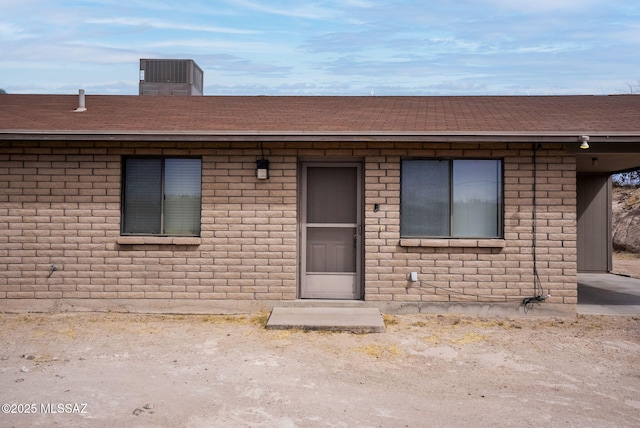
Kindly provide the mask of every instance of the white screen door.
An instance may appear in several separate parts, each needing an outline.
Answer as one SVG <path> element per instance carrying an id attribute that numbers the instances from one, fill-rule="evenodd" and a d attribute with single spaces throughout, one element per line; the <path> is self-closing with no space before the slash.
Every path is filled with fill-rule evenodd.
<path id="1" fill-rule="evenodd" d="M 360 163 L 304 163 L 302 167 L 301 257 L 301 298 L 332 299 L 361 299 L 361 200 Z"/>

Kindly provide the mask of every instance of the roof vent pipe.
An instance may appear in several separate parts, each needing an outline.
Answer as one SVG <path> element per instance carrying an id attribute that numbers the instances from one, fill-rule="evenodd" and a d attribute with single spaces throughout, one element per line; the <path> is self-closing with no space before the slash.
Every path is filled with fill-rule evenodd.
<path id="1" fill-rule="evenodd" d="M 84 89 L 80 89 L 79 92 L 79 104 L 78 108 L 73 111 L 77 112 L 83 112 L 87 110 L 85 104 L 85 91 Z"/>

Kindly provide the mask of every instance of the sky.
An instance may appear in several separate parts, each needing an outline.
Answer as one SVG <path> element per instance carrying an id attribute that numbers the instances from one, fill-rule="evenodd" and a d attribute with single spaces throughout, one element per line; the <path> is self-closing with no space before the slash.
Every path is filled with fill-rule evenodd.
<path id="1" fill-rule="evenodd" d="M 87 94 L 138 94 L 140 58 L 168 58 L 193 59 L 204 71 L 204 95 L 554 95 L 585 94 L 600 95 L 640 92 L 640 0 L 212 0 L 208 1 L 142 0 L 0 0 L 0 88 L 9 93 L 72 94 L 83 88 Z"/>

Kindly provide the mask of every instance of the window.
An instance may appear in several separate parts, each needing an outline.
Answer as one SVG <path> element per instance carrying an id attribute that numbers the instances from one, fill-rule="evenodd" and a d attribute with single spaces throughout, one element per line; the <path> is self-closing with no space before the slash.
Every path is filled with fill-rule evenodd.
<path id="1" fill-rule="evenodd" d="M 122 233 L 129 235 L 160 235 L 183 236 L 200 236 L 201 198 L 201 159 L 189 158 L 124 158 L 123 166 Z"/>
<path id="2" fill-rule="evenodd" d="M 456 159 L 416 159 L 402 161 L 401 182 L 401 236 L 408 237 L 496 238 L 502 236 L 502 160 Z"/>

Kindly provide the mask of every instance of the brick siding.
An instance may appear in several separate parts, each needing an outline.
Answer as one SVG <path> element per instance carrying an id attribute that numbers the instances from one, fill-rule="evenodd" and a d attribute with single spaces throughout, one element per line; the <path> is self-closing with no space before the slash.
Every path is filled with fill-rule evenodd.
<path id="1" fill-rule="evenodd" d="M 178 300 L 217 301 L 252 301 L 272 306 L 273 302 L 295 300 L 298 293 L 298 169 L 299 160 L 363 160 L 364 170 L 364 278 L 365 300 L 374 304 L 474 302 L 479 303 L 515 303 L 532 294 L 534 285 L 532 241 L 533 155 L 532 144 L 407 143 L 373 142 L 264 143 L 264 152 L 270 163 L 270 180 L 255 179 L 255 161 L 262 153 L 257 143 L 185 143 L 49 142 L 5 142 L 0 149 L 0 277 L 0 299 L 45 299 Z M 413 157 L 487 157 L 504 159 L 504 240 L 400 240 L 400 160 Z M 202 156 L 202 229 L 200 238 L 155 238 L 120 237 L 121 156 L 127 155 Z M 547 303 L 577 304 L 576 237 L 576 190 L 575 157 L 563 151 L 560 145 L 546 144 L 537 151 L 536 259 L 540 283 L 552 296 Z M 409 272 L 418 272 L 419 282 L 409 282 Z M 51 264 L 59 267 L 50 276 Z M 380 210 L 374 213 L 373 204 L 379 204 Z"/>

